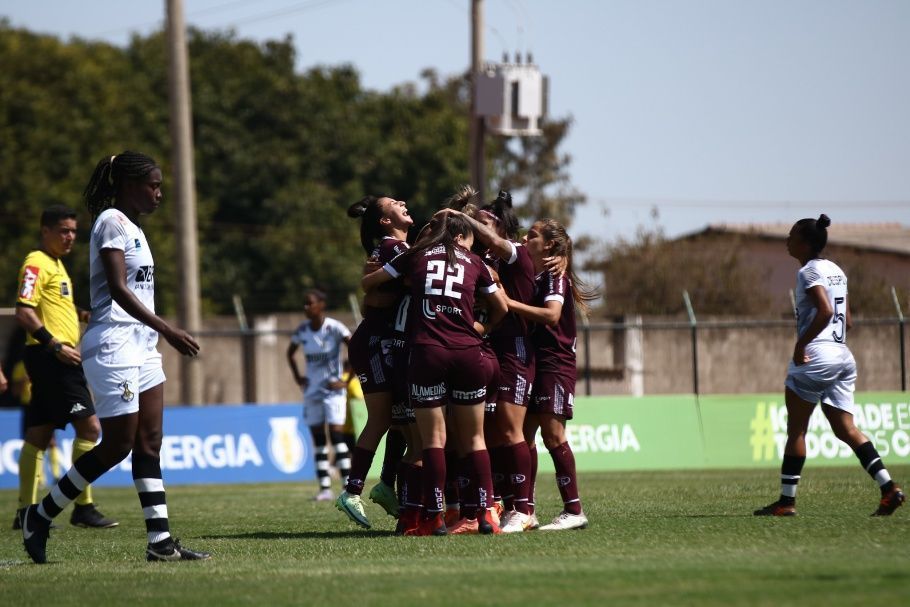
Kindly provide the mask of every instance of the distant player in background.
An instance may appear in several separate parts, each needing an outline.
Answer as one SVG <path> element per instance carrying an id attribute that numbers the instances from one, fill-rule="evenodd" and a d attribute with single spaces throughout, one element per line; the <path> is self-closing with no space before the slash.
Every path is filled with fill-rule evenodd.
<path id="1" fill-rule="evenodd" d="M 343 430 L 344 440 L 348 447 L 349 452 L 353 452 L 356 442 L 356 431 L 352 408 L 352 401 L 357 400 L 363 400 L 363 394 L 359 380 L 351 367 L 348 359 L 345 359 L 343 363 L 342 380 L 345 384 L 346 396 L 346 415 Z"/>
<path id="2" fill-rule="evenodd" d="M 79 312 L 73 301 L 73 284 L 61 259 L 71 252 L 76 236 L 76 212 L 59 204 L 46 208 L 41 216 L 41 247 L 27 255 L 19 273 L 19 288 L 16 306 L 16 319 L 27 334 L 23 358 L 26 372 L 33 386 L 29 405 L 23 409 L 25 430 L 24 441 L 19 460 L 19 509 L 16 516 L 21 517 L 27 507 L 38 502 L 38 490 L 45 450 L 51 449 L 55 429 L 63 429 L 68 423 L 73 425 L 76 436 L 73 446 L 73 462 L 93 449 L 100 434 L 101 428 L 87 384 L 78 347 L 80 340 Z M 117 522 L 102 515 L 94 506 L 91 485 L 76 497 L 70 521 L 74 525 L 83 527 L 106 528 L 117 526 Z"/>
<path id="3" fill-rule="evenodd" d="M 586 301 L 594 298 L 575 276 L 572 263 L 572 242 L 562 225 L 550 218 L 535 222 L 524 238 L 524 245 L 533 261 L 537 275 L 533 306 L 509 299 L 509 310 L 536 324 L 531 335 L 536 352 L 536 375 L 523 433 L 532 453 L 532 466 L 529 509 L 529 515 L 515 514 L 508 520 L 517 522 L 515 531 L 536 527 L 533 501 L 537 452 L 535 440 L 538 428 L 554 463 L 557 485 L 563 501 L 563 511 L 548 524 L 540 527 L 544 531 L 586 528 L 588 524 L 579 496 L 574 455 L 566 436 L 566 421 L 572 419 L 577 368 L 576 355 L 576 310 L 588 311 Z M 561 275 L 546 269 L 546 257 L 565 257 L 567 271 Z"/>
<path id="4" fill-rule="evenodd" d="M 350 343 L 351 333 L 342 322 L 325 316 L 326 296 L 321 290 L 313 289 L 305 293 L 304 312 L 308 319 L 300 325 L 292 336 L 287 351 L 287 360 L 295 380 L 303 392 L 303 418 L 311 432 L 316 452 L 316 467 L 320 490 L 313 499 L 317 501 L 330 501 L 335 498 L 331 488 L 329 456 L 326 427 L 343 484 L 350 473 L 350 454 L 344 431 L 347 408 L 346 383 L 343 379 L 342 362 L 342 346 Z M 306 364 L 303 375 L 298 369 L 295 355 L 298 349 L 302 349 Z"/>
<path id="5" fill-rule="evenodd" d="M 212 557 L 209 553 L 193 551 L 180 545 L 170 534 L 168 510 L 160 463 L 160 452 L 163 436 L 164 388 L 165 377 L 157 344 L 159 335 L 183 355 L 194 356 L 200 351 L 197 341 L 184 331 L 172 326 L 155 314 L 154 259 L 144 233 L 138 223 L 140 216 L 154 212 L 161 203 L 162 171 L 151 157 L 137 152 L 127 151 L 98 161 L 83 195 L 94 222 L 90 238 L 91 321 L 82 341 L 82 359 L 85 373 L 96 399 L 96 408 L 102 429 L 102 441 L 80 458 L 37 506 L 28 507 L 21 522 L 25 548 L 35 563 L 46 563 L 46 547 L 51 521 L 93 481 L 132 454 L 132 473 L 147 531 L 147 561 L 203 560 Z"/>
<path id="6" fill-rule="evenodd" d="M 792 227 L 786 244 L 788 253 L 800 262 L 796 285 L 797 338 L 785 383 L 785 399 L 788 416 L 787 438 L 781 469 L 781 493 L 777 501 L 753 512 L 758 516 L 794 516 L 797 487 L 806 457 L 805 436 L 814 407 L 820 402 L 835 435 L 853 449 L 861 465 L 880 487 L 881 499 L 873 516 L 890 516 L 905 500 L 905 495 L 893 481 L 873 444 L 854 424 L 854 390 L 857 373 L 855 359 L 846 344 L 847 332 L 853 324 L 849 305 L 847 276 L 836 264 L 820 257 L 827 243 L 827 229 L 831 220 L 823 214 L 817 219 L 801 219 Z"/>

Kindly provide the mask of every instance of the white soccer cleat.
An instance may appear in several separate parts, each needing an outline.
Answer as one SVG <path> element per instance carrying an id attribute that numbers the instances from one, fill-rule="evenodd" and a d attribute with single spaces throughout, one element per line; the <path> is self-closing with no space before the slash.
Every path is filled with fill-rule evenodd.
<path id="1" fill-rule="evenodd" d="M 531 515 L 522 513 L 517 511 L 511 511 L 506 521 L 501 527 L 502 533 L 519 533 L 529 530 L 532 520 Z"/>
<path id="2" fill-rule="evenodd" d="M 537 530 L 540 528 L 540 524 L 537 518 L 535 512 L 530 515 L 530 520 L 528 530 Z"/>
<path id="3" fill-rule="evenodd" d="M 334 501 L 335 497 L 331 489 L 326 488 L 319 491 L 314 497 L 314 501 Z"/>
<path id="4" fill-rule="evenodd" d="M 585 529 L 588 525 L 588 521 L 586 517 L 583 513 L 576 515 L 563 511 L 549 524 L 540 527 L 541 531 L 569 530 L 574 529 Z"/>

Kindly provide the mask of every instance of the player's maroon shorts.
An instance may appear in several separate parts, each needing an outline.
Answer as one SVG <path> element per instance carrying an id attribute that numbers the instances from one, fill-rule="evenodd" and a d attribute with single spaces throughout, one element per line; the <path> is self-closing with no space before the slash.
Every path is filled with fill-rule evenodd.
<path id="1" fill-rule="evenodd" d="M 502 337 L 493 339 L 492 344 L 498 358 L 500 370 L 497 401 L 513 403 L 522 406 L 527 406 L 530 402 L 532 386 L 535 376 L 535 362 L 534 349 L 529 339 L 522 337 Z"/>
<path id="2" fill-rule="evenodd" d="M 489 344 L 485 343 L 481 351 L 483 357 L 488 361 L 492 368 L 493 372 L 490 380 L 487 386 L 487 393 L 485 403 L 485 414 L 491 414 L 495 413 L 496 407 L 496 403 L 498 399 L 498 390 L 500 374 L 500 368 L 498 360 L 495 354 Z"/>
<path id="3" fill-rule="evenodd" d="M 493 368 L 490 358 L 483 355 L 480 347 L 457 349 L 427 345 L 412 345 L 408 370 L 408 379 L 411 404 L 416 408 L 431 408 L 441 406 L 447 403 L 467 405 L 482 403 L 486 400 L 487 387 L 493 374 Z"/>
<path id="4" fill-rule="evenodd" d="M 551 414 L 561 416 L 568 420 L 573 418 L 573 407 L 576 376 L 544 371 L 539 371 L 536 377 L 530 404 L 528 408 L 529 412 L 540 414 Z"/>
<path id="5" fill-rule="evenodd" d="M 393 390 L 392 373 L 392 362 L 389 350 L 391 342 L 390 337 L 384 335 L 381 329 L 366 321 L 360 323 L 351 338 L 348 349 L 350 363 L 360 382 L 364 394 L 384 392 L 389 392 Z"/>
<path id="6" fill-rule="evenodd" d="M 407 377 L 410 349 L 406 344 L 403 337 L 399 337 L 394 340 L 392 350 L 392 380 L 393 386 L 392 425 L 402 425 L 416 422 L 414 407 L 410 403 Z"/>

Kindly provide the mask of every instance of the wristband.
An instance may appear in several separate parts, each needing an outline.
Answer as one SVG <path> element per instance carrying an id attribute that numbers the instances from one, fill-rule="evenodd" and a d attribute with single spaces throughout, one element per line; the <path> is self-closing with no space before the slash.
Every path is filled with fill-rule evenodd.
<path id="1" fill-rule="evenodd" d="M 42 326 L 36 330 L 32 333 L 32 337 L 37 340 L 43 346 L 47 347 L 54 338 L 44 326 Z"/>

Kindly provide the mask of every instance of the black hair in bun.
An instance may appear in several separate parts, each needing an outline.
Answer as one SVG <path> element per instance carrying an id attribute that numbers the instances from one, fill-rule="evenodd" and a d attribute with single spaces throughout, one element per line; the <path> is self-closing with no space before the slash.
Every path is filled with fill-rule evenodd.
<path id="1" fill-rule="evenodd" d="M 821 229 L 825 229 L 831 225 L 831 221 L 829 217 L 822 213 L 816 221 L 816 226 Z"/>

